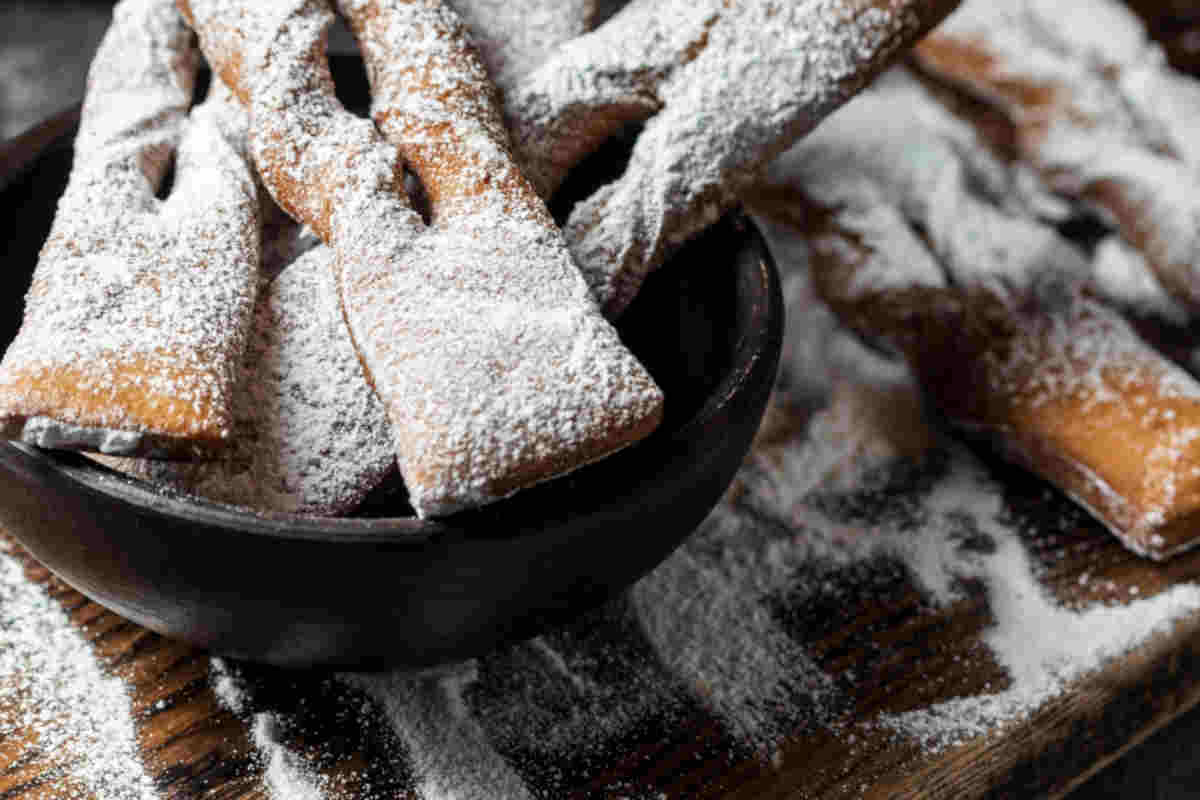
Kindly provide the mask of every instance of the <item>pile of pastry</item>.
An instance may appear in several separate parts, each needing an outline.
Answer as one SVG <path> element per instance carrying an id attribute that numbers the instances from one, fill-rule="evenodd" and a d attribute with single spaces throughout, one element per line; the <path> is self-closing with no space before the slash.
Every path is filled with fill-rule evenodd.
<path id="1" fill-rule="evenodd" d="M 674 247 L 719 217 L 766 162 L 808 131 L 955 5 L 951 0 L 635 1 L 614 13 L 594 2 L 505 4 L 462 0 L 122 0 L 91 67 L 73 169 L 27 295 L 23 324 L 0 364 L 0 434 L 37 445 L 97 452 L 123 470 L 223 502 L 304 513 L 345 513 L 397 466 L 418 516 L 440 516 L 488 503 L 606 456 L 648 435 L 661 420 L 664 398 L 645 369 L 621 343 L 611 322 Z M 561 230 L 544 204 L 573 166 L 630 122 L 646 122 L 624 175 L 577 206 Z M 326 54 L 327 30 L 339 14 L 354 34 L 371 82 L 370 118 L 350 114 L 338 101 Z M 203 102 L 192 105 L 196 75 L 205 61 L 215 77 Z M 425 215 L 409 199 L 407 178 L 428 198 Z"/>
<path id="2" fill-rule="evenodd" d="M 1200 82 L 1171 68 L 1139 18 L 1117 0 L 1024 0 L 1007 4 L 969 0 L 915 48 L 910 64 L 890 72 L 772 165 L 749 199 L 778 235 L 799 235 L 806 245 L 808 273 L 817 294 L 862 338 L 906 361 L 933 407 L 952 425 L 1057 485 L 1137 552 L 1161 558 L 1200 543 L 1200 360 L 1193 321 L 1200 295 Z"/>
<path id="3" fill-rule="evenodd" d="M 826 303 L 862 337 L 907 362 L 944 418 L 1062 487 L 1137 551 L 1162 557 L 1200 540 L 1200 382 L 1191 373 L 1188 323 L 1200 299 L 1200 85 L 1171 69 L 1137 17 L 1116 0 L 969 0 L 914 49 L 907 65 L 882 71 L 959 4 L 951 0 L 650 0 L 499 3 L 471 0 L 179 0 L 124 0 L 93 66 L 72 176 L 33 280 L 23 326 L 0 367 L 0 426 L 9 438 L 111 454 L 123 470 L 228 503 L 311 513 L 345 513 L 398 465 L 418 514 L 430 517 L 489 502 L 602 457 L 647 435 L 660 420 L 664 398 L 610 326 L 672 249 L 743 200 L 773 229 L 803 241 L 808 276 Z M 633 122 L 641 126 L 624 174 L 575 206 L 560 230 L 544 206 L 576 164 Z M 371 119 L 350 115 L 337 101 L 324 50 L 328 27 L 339 13 L 355 35 L 371 81 Z M 207 100 L 191 109 L 194 74 L 205 59 L 215 75 Z M 429 200 L 425 215 L 410 201 L 405 179 Z M 160 185 L 173 159 L 171 190 Z"/>

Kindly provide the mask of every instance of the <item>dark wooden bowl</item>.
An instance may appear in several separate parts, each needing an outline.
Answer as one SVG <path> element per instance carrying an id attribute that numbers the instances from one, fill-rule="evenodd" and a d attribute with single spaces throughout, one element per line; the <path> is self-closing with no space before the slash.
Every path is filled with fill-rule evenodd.
<path id="1" fill-rule="evenodd" d="M 491 506 L 438 521 L 417 521 L 400 496 L 375 504 L 367 517 L 332 519 L 274 513 L 253 513 L 173 494 L 112 472 L 78 455 L 0 442 L 0 525 L 65 581 L 105 606 L 155 631 L 220 653 L 278 665 L 368 668 L 428 665 L 478 655 L 501 642 L 531 635 L 604 600 L 654 567 L 694 529 L 726 490 L 751 444 L 774 380 L 781 343 L 783 308 L 777 274 L 759 235 L 736 214 L 685 248 L 651 279 L 619 324 L 624 339 L 662 385 L 667 399 L 667 417 L 658 432 L 615 456 Z M 22 298 L 69 170 L 77 111 L 69 111 L 1 148 L 0 182 L 8 246 L 0 281 L 0 344 L 10 341 L 20 322 Z"/>

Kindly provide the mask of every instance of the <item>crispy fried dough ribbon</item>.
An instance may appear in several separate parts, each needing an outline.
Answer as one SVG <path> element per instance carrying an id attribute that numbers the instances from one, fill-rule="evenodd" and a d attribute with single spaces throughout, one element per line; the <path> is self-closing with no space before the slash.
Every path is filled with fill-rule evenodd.
<path id="1" fill-rule="evenodd" d="M 889 62 L 957 5 L 957 0 L 742 0 L 635 0 L 593 32 L 570 41 L 506 95 L 506 115 L 530 177 L 548 197 L 572 167 L 628 123 L 646 121 L 624 175 L 575 207 L 565 228 L 571 251 L 608 315 L 615 316 L 631 301 L 647 273 L 663 263 L 671 248 L 712 223 L 735 201 L 736 194 L 764 165 L 860 89 Z"/>
<path id="2" fill-rule="evenodd" d="M 1200 513 L 1200 382 L 1142 341 L 1121 315 L 1083 292 L 1094 266 L 1051 228 L 1000 206 L 981 189 L 990 183 L 964 153 L 982 148 L 965 127 L 910 81 L 893 80 L 863 94 L 775 164 L 753 203 L 776 220 L 800 229 L 808 243 L 811 277 L 820 294 L 849 326 L 865 338 L 904 356 L 931 400 L 952 423 L 970 433 L 987 437 L 1002 453 L 1064 489 L 1137 552 L 1161 558 L 1200 542 L 1195 524 Z"/>
<path id="3" fill-rule="evenodd" d="M 971 0 L 914 51 L 923 69 L 972 92 L 1001 110 L 1016 125 L 1018 151 L 1055 191 L 1087 203 L 1112 222 L 1129 244 L 1143 252 L 1160 281 L 1177 297 L 1194 308 L 1200 305 L 1200 144 L 1195 132 L 1200 121 L 1200 84 L 1171 70 L 1157 46 L 1150 42 L 1137 18 L 1116 0 L 1023 0 L 1007 3 Z"/>
<path id="4" fill-rule="evenodd" d="M 127 0 L 119 5 L 91 67 L 72 172 L 28 293 L 23 325 L 0 367 L 0 428 L 5 435 L 45 446 L 94 449 L 112 453 L 170 456 L 192 455 L 222 447 L 231 435 L 233 384 L 253 309 L 259 257 L 257 188 L 243 148 L 246 120 L 240 108 L 217 98 L 196 109 L 184 134 L 198 58 L 189 30 L 170 0 Z M 166 201 L 155 197 L 175 155 L 175 182 Z"/>
<path id="5" fill-rule="evenodd" d="M 647 434 L 661 418 L 661 393 L 600 315 L 542 203 L 514 165 L 490 84 L 456 14 L 438 2 L 343 2 L 342 9 L 359 37 L 374 91 L 373 113 L 387 142 L 371 123 L 348 114 L 335 99 L 323 45 L 333 10 L 323 1 L 180 0 L 210 61 L 250 109 L 252 150 L 267 187 L 285 210 L 314 229 L 335 251 L 341 303 L 362 361 L 389 414 L 401 469 L 414 506 L 425 517 L 492 501 L 607 454 Z M 400 182 L 405 161 L 419 176 L 433 208 L 428 228 L 411 208 Z"/>

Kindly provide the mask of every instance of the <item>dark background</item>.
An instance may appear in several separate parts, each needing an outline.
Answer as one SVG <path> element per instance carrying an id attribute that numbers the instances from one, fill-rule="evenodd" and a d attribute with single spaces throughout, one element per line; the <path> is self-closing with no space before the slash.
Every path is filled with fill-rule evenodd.
<path id="1" fill-rule="evenodd" d="M 112 3 L 97 0 L 0 0 L 0 139 L 11 137 L 82 98 L 87 65 L 107 25 Z M 1101 798 L 1140 797 L 1149 800 L 1176 800 L 1200 796 L 1200 710 L 1193 711 L 1157 734 L 1073 792 L 1072 800 L 1097 800 Z M 1182 29 L 1165 42 L 1173 56 L 1186 58 L 1200 52 L 1200 34 Z M 1200 2 L 1152 3 L 1142 1 L 1141 6 L 1185 16 L 1192 13 L 1200 22 Z M 333 38 L 332 49 L 346 52 L 353 44 L 343 32 Z"/>

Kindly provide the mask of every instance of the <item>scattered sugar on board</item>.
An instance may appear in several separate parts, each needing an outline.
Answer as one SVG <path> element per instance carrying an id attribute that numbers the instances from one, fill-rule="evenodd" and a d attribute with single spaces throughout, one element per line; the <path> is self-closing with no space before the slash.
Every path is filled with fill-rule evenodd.
<path id="1" fill-rule="evenodd" d="M 685 546 L 634 587 L 630 597 L 639 622 L 663 665 L 742 739 L 768 756 L 796 720 L 791 712 L 779 713 L 795 702 L 820 708 L 834 692 L 833 682 L 778 624 L 765 600 L 788 586 L 805 555 L 804 548 L 751 527 L 734 512 L 720 507 Z"/>
<path id="2" fill-rule="evenodd" d="M 463 692 L 476 678 L 475 665 L 469 662 L 429 672 L 344 673 L 337 679 L 372 698 L 401 743 L 416 779 L 411 791 L 422 800 L 526 800 L 534 796 L 507 763 L 492 748 L 464 702 Z M 255 701 L 236 667 L 217 657 L 211 659 L 210 684 L 224 708 L 247 719 L 264 771 L 263 782 L 273 800 L 324 800 L 333 795 L 333 785 L 302 754 L 288 746 L 287 729 L 297 723 L 282 711 L 254 711 Z"/>
<path id="3" fill-rule="evenodd" d="M 771 228 L 774 249 L 785 267 L 789 330 L 777 396 L 751 463 L 744 467 L 734 491 L 686 544 L 632 590 L 610 619 L 597 617 L 443 672 L 423 675 L 344 675 L 341 679 L 366 691 L 390 722 L 416 777 L 418 798 L 555 796 L 580 776 L 555 774 L 559 762 L 575 770 L 608 769 L 637 731 L 681 703 L 681 693 L 722 721 L 733 745 L 769 758 L 788 734 L 825 728 L 844 738 L 858 733 L 838 726 L 854 677 L 828 675 L 765 607 L 783 591 L 796 606 L 806 597 L 848 588 L 827 583 L 851 580 L 855 565 L 898 562 L 931 604 L 941 608 L 961 598 L 965 581 L 982 585 L 994 622 L 980 638 L 1010 681 L 993 691 L 877 718 L 868 724 L 917 742 L 931 754 L 1022 720 L 1089 673 L 1200 607 L 1200 588 L 1184 586 L 1122 606 L 1097 605 L 1080 611 L 1059 607 L 1043 588 L 998 486 L 975 460 L 925 425 L 915 388 L 904 368 L 865 349 L 814 299 L 803 270 L 803 248 Z M 848 517 L 833 515 L 815 498 L 871 493 L 896 464 L 930 459 L 932 482 L 895 501 L 896 511 Z M 269 755 L 277 783 L 313 781 L 301 759 Z M 623 783 L 605 788 L 632 797 L 654 797 L 658 790 Z M 264 725 L 258 745 L 272 755 L 280 745 Z M 781 433 L 772 426 L 794 424 L 801 417 L 800 432 Z M 644 649 L 628 647 L 640 637 Z"/>
<path id="4" fill-rule="evenodd" d="M 0 536 L 0 740 L 32 733 L 21 757 L 53 765 L 62 799 L 95 795 L 106 800 L 155 800 L 159 797 L 140 760 L 130 701 L 122 680 L 106 673 L 89 645 L 58 604 L 40 586 L 28 580 L 7 539 Z"/>
<path id="5" fill-rule="evenodd" d="M 879 443 L 871 449 L 855 443 L 854 438 L 893 434 L 922 424 L 919 420 L 890 418 L 873 425 L 869 418 L 834 427 L 844 435 L 821 439 L 821 428 L 837 418 L 837 393 L 834 405 L 814 416 L 806 446 L 788 445 L 782 458 L 766 471 L 774 490 L 761 493 L 777 511 L 816 533 L 807 539 L 815 558 L 856 561 L 885 552 L 898 557 L 939 606 L 954 600 L 964 578 L 982 581 L 995 622 L 983 641 L 1009 673 L 1012 685 L 998 693 L 957 699 L 934 707 L 880 719 L 886 726 L 919 740 L 928 750 L 939 750 L 1027 716 L 1078 679 L 1171 625 L 1172 621 L 1200 610 L 1200 587 L 1185 585 L 1126 606 L 1100 606 L 1074 612 L 1056 605 L 1039 582 L 1013 522 L 1004 509 L 1001 487 L 989 481 L 967 453 L 953 448 L 950 467 L 922 502 L 925 521 L 912 529 L 850 534 L 820 520 L 805 501 L 804 490 L 837 475 L 844 486 L 847 473 L 860 479 L 878 465 L 868 458 L 846 471 L 844 461 L 862 453 L 897 453 L 903 448 Z M 784 364 L 784 386 L 790 372 L 802 375 L 837 374 L 867 395 L 896 387 L 897 379 L 874 354 L 848 343 L 820 351 L 840 355 L 840 367 L 813 370 L 799 358 Z M 788 272 L 795 326 L 812 317 L 822 326 L 821 311 L 804 307 L 808 286 L 796 257 L 804 250 L 779 226 L 767 226 L 776 256 L 791 256 L 781 264 Z M 962 547 L 964 519 L 969 528 L 990 538 L 992 548 Z"/>
<path id="6" fill-rule="evenodd" d="M 255 714 L 252 729 L 253 742 L 266 761 L 264 779 L 272 795 L 280 800 L 324 800 L 325 795 L 321 787 L 321 782 L 315 774 L 311 774 L 303 760 L 290 751 L 281 743 L 278 718 L 269 713 Z"/>
<path id="7" fill-rule="evenodd" d="M 361 673 L 343 676 L 347 682 L 367 692 L 382 708 L 397 735 L 406 746 L 418 783 L 418 796 L 431 800 L 531 800 L 534 796 L 513 769 L 493 748 L 464 700 L 464 691 L 476 678 L 476 666 L 468 663 L 424 674 L 373 674 Z"/>
<path id="8" fill-rule="evenodd" d="M 283 739 L 279 717 L 275 713 L 264 711 L 250 714 L 251 738 L 264 766 L 263 780 L 272 800 L 326 800 L 322 779 L 299 755 L 288 748 Z M 248 701 L 244 687 L 224 659 L 215 657 L 210 660 L 210 684 L 218 700 L 225 709 L 240 716 L 247 711 Z"/>
<path id="9" fill-rule="evenodd" d="M 1057 606 L 1037 580 L 1028 556 L 1012 526 L 1005 519 L 998 486 L 964 476 L 937 490 L 931 499 L 931 506 L 969 514 L 979 530 L 989 535 L 996 550 L 986 556 L 953 547 L 915 546 L 906 564 L 931 589 L 950 586 L 952 581 L 974 578 L 984 582 L 994 623 L 983 640 L 1011 678 L 1011 685 L 998 693 L 959 698 L 915 711 L 881 717 L 881 724 L 918 739 L 927 750 L 938 751 L 1022 719 L 1068 689 L 1070 682 L 1099 668 L 1108 660 L 1131 650 L 1154 633 L 1169 629 L 1173 621 L 1200 610 L 1200 587 L 1187 584 L 1127 606 L 1098 605 L 1080 612 Z"/>

